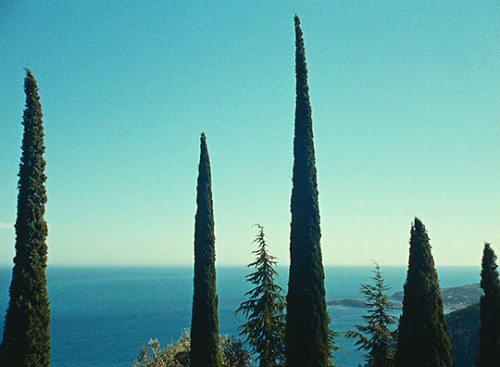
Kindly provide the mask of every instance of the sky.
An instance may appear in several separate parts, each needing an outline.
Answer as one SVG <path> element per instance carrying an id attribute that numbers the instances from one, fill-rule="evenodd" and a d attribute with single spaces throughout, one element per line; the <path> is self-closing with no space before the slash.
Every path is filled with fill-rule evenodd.
<path id="1" fill-rule="evenodd" d="M 11 265 L 14 256 L 17 180 L 21 151 L 25 67 L 31 70 L 38 82 L 44 116 L 48 204 L 45 217 L 49 225 L 49 265 L 190 265 L 193 261 L 193 236 L 200 133 L 205 132 L 211 161 L 216 233 L 217 265 L 242 265 L 252 262 L 257 223 L 263 225 L 270 251 L 282 265 L 289 263 L 290 209 L 295 98 L 294 41 L 293 14 L 301 18 L 308 65 L 321 216 L 323 261 L 325 265 L 407 265 L 410 226 L 416 215 L 428 229 L 436 265 L 480 265 L 484 240 L 500 255 L 500 4 L 496 1 L 357 1 L 123 1 L 3 0 L 0 7 L 0 265 Z"/>

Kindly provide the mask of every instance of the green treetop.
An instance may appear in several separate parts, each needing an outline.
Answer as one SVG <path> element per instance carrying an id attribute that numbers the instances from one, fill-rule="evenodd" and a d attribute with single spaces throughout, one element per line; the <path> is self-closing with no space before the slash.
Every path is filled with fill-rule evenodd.
<path id="1" fill-rule="evenodd" d="M 479 357 L 476 363 L 476 367 L 492 367 L 500 365 L 500 281 L 496 263 L 497 257 L 494 252 L 489 243 L 485 243 L 483 252 L 481 278 L 481 287 L 485 293 L 480 300 L 480 318 L 481 324 L 479 334 L 480 343 L 479 350 Z"/>
<path id="2" fill-rule="evenodd" d="M 314 148 L 311 111 L 307 81 L 307 70 L 302 32 L 299 18 L 295 15 L 296 57 L 296 100 L 294 150 L 293 183 L 291 202 L 291 228 L 289 285 L 287 297 L 287 313 L 285 337 L 286 367 L 324 367 L 328 365 L 331 352 L 330 343 L 329 319 L 326 307 L 324 281 L 324 273 L 320 243 L 320 221 Z"/>
<path id="3" fill-rule="evenodd" d="M 221 367 L 219 345 L 218 320 L 216 285 L 214 220 L 212 196 L 210 164 L 205 134 L 203 132 L 201 139 L 199 171 L 197 187 L 197 210 L 195 218 L 195 231 L 194 252 L 195 256 L 194 273 L 194 288 L 191 333 L 191 367 Z"/>
<path id="4" fill-rule="evenodd" d="M 411 229 L 409 265 L 404 291 L 403 308 L 399 324 L 397 348 L 395 359 L 397 367 L 420 367 L 424 366 L 443 367 L 449 367 L 454 365 L 452 357 L 451 344 L 446 332 L 446 327 L 437 274 L 434 265 L 428 234 L 423 223 L 416 217 Z"/>
<path id="5" fill-rule="evenodd" d="M 44 216 L 47 199 L 45 185 L 46 177 L 44 173 L 46 163 L 43 157 L 45 151 L 42 113 L 37 83 L 31 72 L 27 70 L 24 86 L 26 97 L 26 108 L 23 115 L 24 135 L 22 145 L 22 153 L 19 174 L 18 214 L 15 226 L 16 232 L 16 252 L 10 289 L 10 299 L 6 317 L 1 352 L 1 365 L 13 367 L 45 367 L 50 365 L 50 314 L 45 272 L 47 260 L 47 252 L 46 239 L 48 231 Z"/>
<path id="6" fill-rule="evenodd" d="M 274 283 L 277 275 L 275 258 L 268 253 L 263 227 L 258 224 L 259 232 L 254 241 L 258 245 L 258 249 L 252 252 L 256 255 L 256 260 L 247 266 L 255 267 L 256 271 L 246 276 L 248 281 L 256 286 L 246 294 L 250 299 L 242 303 L 234 314 L 244 313 L 248 321 L 239 327 L 240 334 L 246 334 L 246 339 L 259 362 L 259 367 L 274 367 L 283 365 L 284 355 L 285 301 L 282 288 Z"/>
<path id="7" fill-rule="evenodd" d="M 364 356 L 367 360 L 366 367 L 389 367 L 393 366 L 393 358 L 394 350 L 392 346 L 394 339 L 389 326 L 396 323 L 397 319 L 388 313 L 389 303 L 389 298 L 386 293 L 390 288 L 385 285 L 380 269 L 379 265 L 375 264 L 374 275 L 371 277 L 375 284 L 371 285 L 363 284 L 360 291 L 366 299 L 366 304 L 369 308 L 368 315 L 364 315 L 363 318 L 366 323 L 365 325 L 356 325 L 357 331 L 349 331 L 345 334 L 349 337 L 357 339 L 358 350 L 366 350 L 367 352 Z"/>

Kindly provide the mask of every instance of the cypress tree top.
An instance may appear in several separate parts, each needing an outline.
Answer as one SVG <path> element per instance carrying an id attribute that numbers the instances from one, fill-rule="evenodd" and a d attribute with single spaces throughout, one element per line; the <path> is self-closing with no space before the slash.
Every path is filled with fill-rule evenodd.
<path id="1" fill-rule="evenodd" d="M 492 367 L 497 366 L 500 362 L 500 281 L 496 263 L 497 257 L 489 243 L 485 243 L 483 252 L 481 278 L 481 287 L 484 293 L 480 300 L 480 315 L 481 323 L 479 335 L 480 340 L 479 355 L 476 365 L 478 367 Z"/>
<path id="2" fill-rule="evenodd" d="M 483 253 L 482 263 L 481 278 L 481 286 L 486 296 L 495 295 L 499 294 L 500 290 L 500 285 L 499 274 L 497 270 L 497 265 L 496 263 L 497 257 L 494 251 L 489 243 L 485 243 Z"/>
<path id="3" fill-rule="evenodd" d="M 214 227 L 213 206 L 211 180 L 211 172 L 210 163 L 205 133 L 202 133 L 200 140 L 200 151 L 199 172 L 197 184 L 197 210 L 195 220 L 195 245 L 206 245 L 206 247 L 212 247 L 215 242 Z"/>
<path id="4" fill-rule="evenodd" d="M 310 225 L 315 227 L 318 236 L 320 236 L 319 221 L 318 193 L 315 160 L 315 156 L 312 125 L 312 113 L 310 104 L 309 91 L 307 80 L 307 66 L 304 47 L 303 34 L 300 25 L 300 20 L 296 14 L 294 20 L 295 20 L 296 50 L 295 54 L 296 64 L 296 98 L 295 121 L 294 146 L 294 164 L 293 173 L 294 183 L 292 195 L 296 193 L 296 197 L 292 196 L 292 206 L 296 205 L 298 209 L 307 209 L 306 215 L 310 218 Z M 299 214 L 292 211 L 292 215 Z"/>
<path id="5" fill-rule="evenodd" d="M 30 238 L 29 234 L 38 234 L 36 244 L 32 243 L 39 249 L 41 257 L 40 260 L 45 263 L 47 254 L 45 240 L 47 233 L 47 226 L 43 217 L 45 212 L 45 206 L 47 199 L 45 185 L 46 177 L 44 173 L 46 163 L 43 157 L 45 151 L 44 140 L 43 117 L 37 83 L 30 70 L 26 69 L 27 74 L 25 81 L 24 89 L 26 94 L 26 106 L 23 117 L 24 134 L 22 146 L 22 154 L 20 166 L 19 177 L 18 214 L 16 225 L 17 242 L 15 246 L 20 245 L 24 247 L 25 241 Z M 16 259 L 24 254 L 16 252 Z M 33 233 L 29 229 L 37 229 Z M 36 228 L 31 227 L 36 223 Z"/>
<path id="6" fill-rule="evenodd" d="M 403 311 L 400 319 L 396 358 L 396 367 L 418 367 L 425 366 L 448 367 L 454 365 L 452 357 L 450 340 L 447 335 L 442 303 L 437 275 L 435 269 L 428 235 L 424 224 L 416 217 L 411 229 L 409 265 L 406 282 L 404 288 Z"/>
<path id="7" fill-rule="evenodd" d="M 45 205 L 47 198 L 45 186 L 46 177 L 44 173 L 46 163 L 43 157 L 45 151 L 42 113 L 37 83 L 30 70 L 26 70 L 27 74 L 25 79 L 24 88 L 26 96 L 26 106 L 23 117 L 24 132 L 19 177 L 18 212 L 15 226 L 16 232 L 16 252 L 10 289 L 10 299 L 6 317 L 1 351 L 2 357 L 2 365 L 15 366 L 45 367 L 50 365 L 50 335 L 49 331 L 50 315 L 45 273 L 47 254 L 46 238 L 47 234 L 47 225 L 44 219 Z"/>

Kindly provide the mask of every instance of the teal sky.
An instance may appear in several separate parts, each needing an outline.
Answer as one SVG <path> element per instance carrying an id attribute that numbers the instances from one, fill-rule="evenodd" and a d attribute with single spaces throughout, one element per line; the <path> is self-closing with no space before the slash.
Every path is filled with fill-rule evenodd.
<path id="1" fill-rule="evenodd" d="M 321 213 L 323 260 L 326 265 L 407 264 L 409 231 L 414 215 L 421 219 L 429 231 L 436 265 L 479 265 L 485 240 L 500 254 L 500 4 L 496 1 L 208 1 L 5 1 L 0 2 L 0 265 L 11 265 L 14 251 L 18 167 L 21 153 L 24 67 L 31 69 L 39 84 L 44 118 L 49 201 L 45 212 L 49 227 L 49 265 L 137 265 L 192 264 L 196 184 L 200 133 L 205 131 L 211 160 L 218 264 L 246 264 L 252 260 L 253 223 L 263 224 L 271 250 L 282 265 L 288 263 L 295 88 L 293 15 L 299 14 L 304 32 L 313 118 Z"/>

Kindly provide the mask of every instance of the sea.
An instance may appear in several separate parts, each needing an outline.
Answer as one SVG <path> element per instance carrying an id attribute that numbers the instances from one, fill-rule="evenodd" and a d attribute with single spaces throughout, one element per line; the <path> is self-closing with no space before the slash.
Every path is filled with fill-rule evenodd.
<path id="1" fill-rule="evenodd" d="M 51 313 L 51 367 L 131 367 L 143 346 L 151 339 L 158 339 L 163 347 L 175 342 L 190 325 L 193 287 L 193 269 L 189 267 L 47 267 L 47 282 Z M 245 299 L 245 293 L 252 288 L 244 276 L 253 270 L 244 266 L 237 267 L 219 266 L 217 270 L 217 289 L 219 300 L 219 332 L 234 337 L 238 336 L 238 326 L 245 322 L 243 316 L 234 317 L 233 313 Z M 327 300 L 348 299 L 363 299 L 359 292 L 360 284 L 372 284 L 373 267 L 330 266 L 325 268 L 325 284 Z M 452 287 L 480 282 L 480 267 L 441 267 L 437 269 L 441 287 Z M 331 305 L 328 309 L 331 319 L 331 328 L 339 333 L 355 329 L 355 325 L 362 324 L 362 315 L 366 313 L 366 309 Z M 346 367 L 356 367 L 363 362 L 362 352 L 356 350 L 353 340 L 338 335 L 336 341 L 341 350 L 335 352 L 335 364 Z M 403 290 L 407 267 L 381 267 L 381 271 L 387 285 L 392 288 L 386 293 L 391 294 Z M 0 267 L 0 310 L 4 313 L 8 305 L 8 293 L 12 269 L 8 267 Z M 276 282 L 286 290 L 288 268 L 281 265 L 278 269 L 279 276 Z M 395 309 L 394 315 L 399 316 L 401 311 Z"/>

